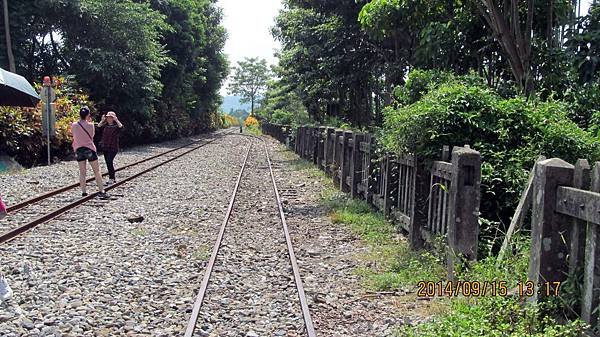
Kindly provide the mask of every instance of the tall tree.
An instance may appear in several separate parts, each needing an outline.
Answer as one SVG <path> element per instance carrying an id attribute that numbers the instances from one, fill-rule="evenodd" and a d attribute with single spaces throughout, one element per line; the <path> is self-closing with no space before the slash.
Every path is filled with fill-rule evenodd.
<path id="1" fill-rule="evenodd" d="M 11 1 L 11 33 L 17 70 L 31 80 L 38 80 L 44 75 L 63 75 L 88 91 L 100 110 L 116 109 L 130 127 L 123 141 L 145 141 L 171 138 L 214 127 L 214 118 L 220 99 L 218 91 L 227 73 L 227 63 L 223 52 L 226 34 L 221 22 L 222 15 L 214 0 L 54 0 L 50 1 L 30 0 Z M 0 33 L 0 65 L 8 64 L 4 47 L 4 28 Z M 3 15 L 0 15 L 0 26 L 4 26 Z"/>
<path id="2" fill-rule="evenodd" d="M 380 76 L 374 69 L 383 63 L 376 44 L 365 32 L 361 31 L 357 18 L 363 4 L 353 0 L 332 1 L 324 0 L 286 0 L 284 10 L 277 16 L 274 34 L 284 47 L 280 57 L 280 65 L 290 83 L 297 87 L 303 102 L 314 119 L 321 121 L 327 116 L 334 116 L 359 126 L 368 126 L 372 120 L 375 92 L 379 91 Z"/>
<path id="3" fill-rule="evenodd" d="M 13 55 L 11 37 L 10 30 L 9 17 L 8 0 L 3 0 L 3 8 L 5 35 L 7 54 L 8 61 L 9 65 L 9 70 L 12 72 L 16 72 L 15 60 Z"/>
<path id="4" fill-rule="evenodd" d="M 255 104 L 259 98 L 263 95 L 267 87 L 270 76 L 270 70 L 269 70 L 266 59 L 250 58 L 246 58 L 243 60 L 238 62 L 238 64 L 235 68 L 233 77 L 228 89 L 229 89 L 230 94 L 237 95 L 242 97 L 241 102 L 245 103 L 251 102 L 251 114 L 254 114 Z"/>

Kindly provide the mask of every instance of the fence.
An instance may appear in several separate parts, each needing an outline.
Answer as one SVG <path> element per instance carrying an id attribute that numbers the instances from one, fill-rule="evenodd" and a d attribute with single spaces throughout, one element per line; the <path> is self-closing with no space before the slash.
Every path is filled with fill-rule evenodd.
<path id="1" fill-rule="evenodd" d="M 454 278 L 454 266 L 456 256 L 461 256 L 469 260 L 475 260 L 477 256 L 480 170 L 480 157 L 478 152 L 466 147 L 455 147 L 452 152 L 446 147 L 440 160 L 428 165 L 416 158 L 414 154 L 407 154 L 397 157 L 387 153 L 376 152 L 376 139 L 373 135 L 323 127 L 300 127 L 296 130 L 294 151 L 302 157 L 316 164 L 331 176 L 335 185 L 343 191 L 348 192 L 354 197 L 364 199 L 380 210 L 401 229 L 407 232 L 411 245 L 415 248 L 420 248 L 433 240 L 436 235 L 448 235 L 449 260 L 448 269 L 450 278 Z M 267 125 L 262 131 L 279 139 L 282 131 L 276 130 L 279 126 Z M 285 137 L 293 137 L 289 132 Z"/>
<path id="2" fill-rule="evenodd" d="M 271 136 L 276 139 L 280 142 L 286 144 L 288 147 L 293 148 L 295 147 L 295 131 L 289 126 L 274 124 L 266 123 L 262 123 L 261 126 L 263 133 Z"/>
<path id="3" fill-rule="evenodd" d="M 583 275 L 583 284 L 580 295 L 581 301 L 578 310 L 583 320 L 591 324 L 594 328 L 598 329 L 598 316 L 597 309 L 600 304 L 600 248 L 598 242 L 598 227 L 600 223 L 600 162 L 595 163 L 593 171 L 586 160 L 579 160 L 575 166 L 556 158 L 539 161 L 535 169 L 533 192 L 532 238 L 528 278 L 539 291 L 534 292 L 532 299 L 560 293 L 560 282 L 566 281 L 567 275 Z"/>
<path id="4" fill-rule="evenodd" d="M 420 248 L 436 236 L 447 235 L 449 279 L 453 278 L 458 255 L 470 261 L 477 259 L 478 219 L 480 197 L 481 159 L 479 153 L 467 147 L 442 148 L 440 160 L 429 163 L 415 154 L 392 155 L 375 151 L 376 139 L 372 135 L 325 128 L 300 127 L 296 131 L 297 141 L 295 151 L 302 157 L 318 163 L 342 190 L 350 192 L 352 197 L 364 199 L 380 210 L 407 234 L 413 248 Z M 560 285 L 570 275 L 583 275 L 583 281 L 579 285 L 581 302 L 574 308 L 596 331 L 600 331 L 598 312 L 600 307 L 600 161 L 592 169 L 587 161 L 581 159 L 574 165 L 557 158 L 541 160 L 536 163 L 531 188 L 532 193 L 531 246 L 527 289 L 532 289 L 528 300 L 535 301 L 542 297 L 560 294 Z"/>

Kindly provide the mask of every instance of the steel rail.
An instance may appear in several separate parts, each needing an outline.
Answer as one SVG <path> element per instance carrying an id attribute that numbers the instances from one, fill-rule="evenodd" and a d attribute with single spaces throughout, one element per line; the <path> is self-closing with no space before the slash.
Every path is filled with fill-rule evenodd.
<path id="1" fill-rule="evenodd" d="M 281 222 L 284 232 L 288 250 L 288 253 L 292 267 L 296 286 L 307 333 L 308 337 L 316 337 L 314 326 L 310 313 L 303 285 L 294 251 L 285 216 L 282 204 L 276 182 L 268 149 L 265 141 L 263 139 L 265 152 L 267 159 L 271 178 L 279 212 Z"/>
<path id="2" fill-rule="evenodd" d="M 77 187 L 81 184 L 75 183 L 70 185 L 64 186 L 48 192 L 39 195 L 18 203 L 6 208 L 6 212 L 10 213 L 26 207 L 30 205 L 51 197 L 62 193 Z M 121 171 L 138 165 L 174 152 L 201 142 L 203 140 L 197 140 L 182 146 L 169 150 L 147 158 L 124 166 L 119 168 L 115 169 L 115 172 L 119 172 Z M 95 180 L 93 177 L 86 180 L 86 182 L 91 182 Z M 106 176 L 109 174 L 107 172 L 102 174 L 102 176 Z M 217 136 L 221 136 L 221 134 L 217 134 Z"/>
<path id="3" fill-rule="evenodd" d="M 226 227 L 230 218 L 243 174 L 245 170 L 247 162 L 253 143 L 251 143 L 248 148 L 231 197 L 228 207 L 216 241 L 215 242 L 211 256 L 208 264 L 199 290 L 195 300 L 191 316 L 188 322 L 185 334 L 185 337 L 192 337 L 194 333 L 200 311 L 208 286 L 213 268 L 217 258 Z"/>
<path id="4" fill-rule="evenodd" d="M 283 208 L 274 175 L 266 141 L 260 137 L 249 135 L 230 134 L 234 136 L 243 136 L 257 139 L 263 142 L 271 179 L 281 222 L 283 229 L 289 256 L 293 271 L 296 287 L 307 334 L 308 337 L 316 337 L 315 331 L 298 266 L 284 213 Z M 240 172 L 223 222 L 218 237 L 216 241 L 199 291 L 195 301 L 191 316 L 186 329 L 184 337 L 193 337 L 199 314 L 208 285 L 214 264 L 216 260 L 218 253 L 227 224 L 231 215 L 241 179 L 246 165 L 247 160 L 252 144 L 251 144 L 244 160 L 244 163 Z"/>
<path id="5" fill-rule="evenodd" d="M 0 245 L 10 241 L 22 234 L 78 206 L 96 197 L 99 192 L 95 192 L 90 194 L 60 208 L 31 221 L 14 229 L 8 231 L 0 235 Z M 156 169 L 164 165 L 182 157 L 219 139 L 218 137 L 209 141 L 207 141 L 191 149 L 160 163 L 124 179 L 104 189 L 109 191 L 140 176 Z"/>

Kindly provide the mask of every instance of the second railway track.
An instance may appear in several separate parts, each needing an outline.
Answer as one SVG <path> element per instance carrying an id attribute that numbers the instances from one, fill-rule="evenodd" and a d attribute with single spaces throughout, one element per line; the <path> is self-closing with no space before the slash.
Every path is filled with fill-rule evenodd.
<path id="1" fill-rule="evenodd" d="M 7 207 L 9 214 L 7 218 L 0 222 L 0 245 L 13 239 L 37 226 L 54 218 L 86 202 L 95 198 L 97 193 L 92 193 L 85 197 L 74 197 L 72 190 L 78 188 L 79 184 L 75 183 L 52 190 Z M 199 140 L 158 154 L 124 166 L 117 169 L 116 171 L 120 171 L 129 170 L 142 164 L 158 159 L 165 159 L 160 162 L 152 164 L 137 171 L 132 173 L 127 177 L 122 179 L 115 184 L 104 188 L 107 192 L 138 177 L 184 156 L 189 153 L 213 142 L 226 133 L 220 133 L 210 140 Z M 33 206 L 40 206 L 30 210 L 28 209 Z M 88 182 L 94 181 L 91 177 Z M 180 153 L 174 153 L 177 151 L 184 151 Z M 90 188 L 96 189 L 95 185 Z M 39 211 L 40 207 L 44 211 Z"/>
<path id="2" fill-rule="evenodd" d="M 251 137 L 252 142 L 247 151 L 227 210 L 194 304 L 185 334 L 186 337 L 199 336 L 316 336 L 302 282 L 278 192 L 266 143 Z"/>

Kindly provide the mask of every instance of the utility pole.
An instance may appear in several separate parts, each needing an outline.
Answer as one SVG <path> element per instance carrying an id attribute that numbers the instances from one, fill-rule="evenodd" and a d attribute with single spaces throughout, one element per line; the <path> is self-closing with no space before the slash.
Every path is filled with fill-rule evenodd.
<path id="1" fill-rule="evenodd" d="M 53 104 L 56 98 L 54 89 L 52 87 L 52 82 L 49 76 L 45 76 L 43 80 L 43 87 L 40 94 L 43 103 L 42 110 L 42 134 L 46 136 L 47 150 L 47 162 L 49 167 L 51 164 L 51 143 L 50 139 L 55 133 L 55 108 Z"/>

